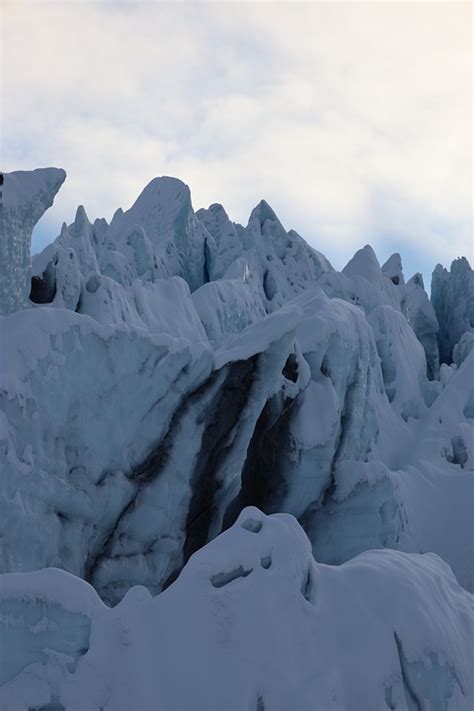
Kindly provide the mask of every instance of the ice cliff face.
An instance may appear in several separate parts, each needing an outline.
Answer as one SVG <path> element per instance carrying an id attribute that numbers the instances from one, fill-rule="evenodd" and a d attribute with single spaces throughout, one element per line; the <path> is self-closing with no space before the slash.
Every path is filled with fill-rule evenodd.
<path id="1" fill-rule="evenodd" d="M 422 275 L 417 272 L 409 281 L 406 287 L 406 313 L 407 319 L 415 334 L 425 350 L 427 365 L 427 373 L 430 380 L 437 378 L 439 373 L 439 351 L 438 342 L 439 324 L 433 306 L 428 297 L 425 291 Z"/>
<path id="2" fill-rule="evenodd" d="M 0 284 L 0 314 L 9 314 L 27 306 L 30 289 L 31 261 L 30 257 L 32 229 L 53 202 L 55 196 L 65 179 L 66 175 L 64 169 L 48 168 L 28 172 L 20 171 L 2 174 L 0 189 L 1 194 L 0 205 L 0 262 L 2 269 Z"/>
<path id="3" fill-rule="evenodd" d="M 435 269 L 431 304 L 418 274 L 406 282 L 398 253 L 381 267 L 370 245 L 358 251 L 341 273 L 293 231 L 287 231 L 264 200 L 253 211 L 246 227 L 232 223 L 220 204 L 194 212 L 188 188 L 179 179 L 153 179 L 129 210 L 91 222 L 81 206 L 53 243 L 33 260 L 30 294 L 29 260 L 15 247 L 34 226 L 29 216 L 21 224 L 11 219 L 4 250 L 19 276 L 14 289 L 7 277 L 2 287 L 0 398 L 0 547 L 6 606 L 2 610 L 14 652 L 2 691 L 21 708 L 150 708 L 149 698 L 159 699 L 159 708 L 313 708 L 322 709 L 471 708 L 472 697 L 464 667 L 466 641 L 454 648 L 472 622 L 468 590 L 474 589 L 472 510 L 474 455 L 474 337 L 469 319 L 473 275 L 466 260 L 453 263 L 450 273 Z M 29 197 L 36 173 L 46 173 L 42 211 L 64 178 L 62 170 L 13 174 L 8 205 L 22 205 L 19 215 L 40 215 L 37 197 Z M 127 692 L 111 680 L 120 665 L 130 669 L 129 655 L 153 648 L 157 659 L 170 654 L 159 679 L 143 664 L 128 675 Z M 356 675 L 350 668 L 362 635 L 350 631 L 359 617 L 371 635 L 364 667 Z M 177 663 L 173 654 L 184 654 L 189 683 L 183 689 L 169 670 Z M 372 687 L 359 683 L 382 650 L 383 656 Z M 106 608 L 89 585 L 58 571 L 31 573 L 52 566 L 86 580 L 113 610 Z M 209 660 L 196 661 L 197 638 L 209 642 Z M 254 650 L 231 680 L 243 642 Z M 118 645 L 117 656 L 97 674 L 96 658 L 111 658 L 108 645 Z M 185 617 L 186 641 L 179 648 L 172 640 Z M 413 622 L 398 600 L 415 602 Z M 68 591 L 69 604 L 55 590 L 56 584 Z M 223 687 L 198 681 L 221 677 Z M 272 656 L 284 638 L 289 649 Z M 321 654 L 319 638 L 335 660 Z M 293 671 L 270 685 L 288 665 Z M 287 616 L 293 627 L 274 625 Z M 263 600 L 272 601 L 262 618 Z"/>
<path id="4" fill-rule="evenodd" d="M 453 349 L 465 332 L 474 333 L 474 273 L 465 257 L 453 261 L 449 272 L 439 264 L 433 272 L 432 289 L 432 301 L 440 326 L 438 338 L 441 362 L 448 363 L 452 362 Z"/>

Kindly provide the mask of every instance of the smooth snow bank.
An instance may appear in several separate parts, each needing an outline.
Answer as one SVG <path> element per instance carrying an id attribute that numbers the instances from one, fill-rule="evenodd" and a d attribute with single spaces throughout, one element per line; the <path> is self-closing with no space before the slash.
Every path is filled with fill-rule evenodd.
<path id="1" fill-rule="evenodd" d="M 234 526 L 193 556 L 174 585 L 153 599 L 144 588 L 133 588 L 116 608 L 107 608 L 88 584 L 54 568 L 33 573 L 4 575 L 0 580 L 0 603 L 3 649 L 0 703 L 4 709 L 63 708 L 70 710 L 177 711 L 263 709 L 337 711 L 380 711 L 384 709 L 469 711 L 473 705 L 472 670 L 473 598 L 457 584 L 448 566 L 435 555 L 410 555 L 392 551 L 370 551 L 337 568 L 316 563 L 312 557 L 310 543 L 294 518 L 284 514 L 265 516 L 257 508 L 244 508 Z"/>

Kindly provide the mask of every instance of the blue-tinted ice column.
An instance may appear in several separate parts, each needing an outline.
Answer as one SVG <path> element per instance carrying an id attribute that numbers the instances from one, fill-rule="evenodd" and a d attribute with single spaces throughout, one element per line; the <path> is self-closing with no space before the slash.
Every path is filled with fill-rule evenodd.
<path id="1" fill-rule="evenodd" d="M 66 177 L 65 170 L 54 168 L 46 168 L 32 171 L 18 171 L 1 174 L 0 199 L 0 314 L 7 315 L 27 305 L 30 291 L 31 263 L 30 253 L 32 232 L 36 223 L 53 203 L 54 198 Z"/>
<path id="2" fill-rule="evenodd" d="M 431 293 L 431 299 L 439 324 L 438 342 L 441 362 L 451 363 L 454 347 L 466 332 L 474 333 L 474 272 L 466 258 L 462 257 L 454 260 L 449 271 L 437 264 L 432 276 Z"/>

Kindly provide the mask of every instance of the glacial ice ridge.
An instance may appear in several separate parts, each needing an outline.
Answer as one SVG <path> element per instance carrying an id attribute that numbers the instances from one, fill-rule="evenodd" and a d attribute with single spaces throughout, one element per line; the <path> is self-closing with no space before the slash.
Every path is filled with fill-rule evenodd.
<path id="1" fill-rule="evenodd" d="M 369 244 L 359 250 L 340 273 L 293 230 L 286 230 L 265 200 L 256 205 L 245 227 L 232 222 L 220 204 L 194 211 L 188 186 L 174 178 L 154 178 L 130 209 L 90 221 L 82 206 L 53 242 L 29 262 L 30 233 L 65 178 L 64 170 L 5 173 L 0 284 L 0 576 L 1 618 L 10 648 L 0 694 L 6 708 L 109 708 L 162 709 L 396 709 L 465 709 L 473 706 L 468 674 L 474 580 L 473 482 L 474 466 L 474 363 L 473 272 L 465 258 L 435 269 L 430 300 L 419 274 L 405 281 L 400 254 L 393 254 L 382 267 Z M 183 669 L 190 683 L 177 679 L 174 667 Z M 160 675 L 150 668 L 151 659 L 159 659 Z M 370 671 L 373 684 L 360 684 Z"/>

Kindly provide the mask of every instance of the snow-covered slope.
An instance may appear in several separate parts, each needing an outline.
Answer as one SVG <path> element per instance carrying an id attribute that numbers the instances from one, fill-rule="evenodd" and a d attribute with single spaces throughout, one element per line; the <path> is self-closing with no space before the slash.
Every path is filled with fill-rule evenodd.
<path id="1" fill-rule="evenodd" d="M 292 230 L 286 231 L 266 201 L 259 202 L 245 227 L 232 222 L 219 204 L 194 212 L 188 187 L 174 178 L 155 178 L 127 211 L 118 210 L 109 225 L 101 218 L 91 222 L 81 206 L 53 243 L 33 259 L 31 286 L 25 238 L 65 177 L 62 171 L 5 174 L 9 206 L 22 205 L 5 227 L 4 251 L 18 275 L 15 285 L 3 270 L 0 297 L 0 505 L 0 584 L 7 635 L 13 635 L 3 699 L 20 699 L 14 708 L 150 708 L 149 698 L 159 699 L 153 708 L 364 709 L 472 708 L 465 671 L 474 577 L 473 485 L 474 481 L 474 337 L 470 320 L 472 273 L 466 259 L 452 264 L 451 273 L 435 270 L 432 306 L 418 274 L 405 283 L 400 255 L 395 254 L 381 267 L 370 245 L 358 251 L 341 273 Z M 153 673 L 147 660 L 164 658 L 161 677 Z M 186 686 L 171 671 L 179 655 Z M 309 599 L 301 595 L 303 568 Z"/>
<path id="2" fill-rule="evenodd" d="M 144 588 L 133 588 L 116 608 L 106 608 L 90 585 L 56 569 L 4 576 L 0 592 L 1 636 L 9 652 L 2 666 L 0 701 L 2 708 L 106 709 L 147 711 L 151 709 L 237 711 L 241 709 L 379 711 L 385 709 L 470 711 L 473 703 L 472 672 L 473 598 L 457 584 L 447 564 L 433 554 L 409 555 L 393 551 L 370 551 L 337 568 L 315 563 L 307 538 L 293 517 L 281 514 L 266 517 L 256 509 L 244 509 L 235 525 L 192 557 L 175 584 L 153 599 Z"/>

